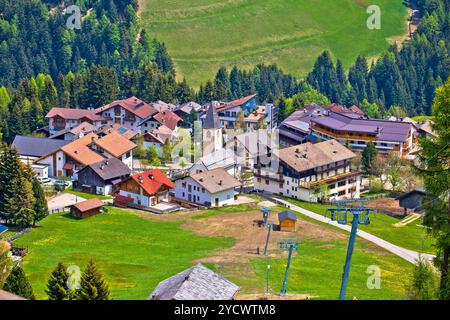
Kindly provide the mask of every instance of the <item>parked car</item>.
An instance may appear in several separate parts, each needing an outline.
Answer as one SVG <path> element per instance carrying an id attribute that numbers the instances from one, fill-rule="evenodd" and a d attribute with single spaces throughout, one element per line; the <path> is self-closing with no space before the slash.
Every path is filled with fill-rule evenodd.
<path id="1" fill-rule="evenodd" d="M 39 182 L 43 184 L 47 184 L 51 183 L 51 179 L 50 179 L 47 177 L 39 177 L 37 178 Z"/>

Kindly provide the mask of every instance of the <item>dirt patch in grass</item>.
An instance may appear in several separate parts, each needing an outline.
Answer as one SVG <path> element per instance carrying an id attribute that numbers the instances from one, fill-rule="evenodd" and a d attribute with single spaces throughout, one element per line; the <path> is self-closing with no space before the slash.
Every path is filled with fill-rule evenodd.
<path id="1" fill-rule="evenodd" d="M 263 252 L 267 234 L 267 228 L 259 227 L 257 221 L 261 219 L 261 213 L 257 211 L 231 213 L 213 216 L 208 218 L 188 221 L 183 227 L 201 235 L 210 237 L 219 236 L 233 237 L 236 241 L 232 248 L 225 249 L 219 252 L 215 255 L 202 260 L 202 262 L 218 263 L 231 262 L 235 263 L 238 261 L 244 263 L 251 259 L 260 257 L 263 258 Z M 268 248 L 271 257 L 275 258 L 280 255 L 278 249 L 278 241 L 283 238 L 298 238 L 301 242 L 302 240 L 323 241 L 331 241 L 339 239 L 346 239 L 346 235 L 323 226 L 299 219 L 297 222 L 297 232 L 288 232 L 272 231 Z M 260 251 L 260 255 L 256 254 L 258 246 Z M 276 214 L 272 212 L 272 217 L 276 219 Z M 275 225 L 279 222 L 275 220 L 271 219 Z"/>
<path id="2" fill-rule="evenodd" d="M 383 211 L 388 211 L 396 215 L 401 216 L 404 214 L 404 209 L 399 206 L 399 202 L 397 199 L 393 198 L 378 198 L 380 199 L 376 199 L 368 201 L 365 205 L 365 207 Z"/>

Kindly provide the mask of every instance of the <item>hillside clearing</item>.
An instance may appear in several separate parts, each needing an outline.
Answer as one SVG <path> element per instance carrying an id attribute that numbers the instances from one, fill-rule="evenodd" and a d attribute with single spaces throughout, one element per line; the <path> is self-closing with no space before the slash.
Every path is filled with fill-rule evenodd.
<path id="1" fill-rule="evenodd" d="M 140 0 L 141 6 L 140 13 L 142 25 L 146 30 L 166 44 L 176 66 L 179 78 L 186 77 L 191 85 L 198 86 L 200 82 L 213 77 L 218 68 L 222 66 L 230 68 L 236 65 L 243 68 L 250 68 L 259 63 L 276 63 L 286 71 L 298 76 L 304 76 L 311 68 L 317 56 L 324 50 L 330 50 L 335 58 L 341 59 L 347 68 L 360 53 L 370 57 L 379 55 L 398 39 L 402 39 L 407 33 L 407 21 L 408 11 L 401 0 L 235 0 L 222 1 L 208 0 L 165 1 L 159 0 Z M 381 10 L 381 30 L 369 30 L 365 24 L 369 16 L 365 11 L 369 5 L 378 5 Z"/>

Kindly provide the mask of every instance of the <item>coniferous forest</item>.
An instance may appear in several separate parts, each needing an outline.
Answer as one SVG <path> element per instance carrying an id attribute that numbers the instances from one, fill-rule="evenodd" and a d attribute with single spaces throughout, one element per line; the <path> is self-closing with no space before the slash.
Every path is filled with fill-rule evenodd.
<path id="1" fill-rule="evenodd" d="M 450 0 L 419 0 L 415 3 L 421 15 L 421 22 L 412 39 L 404 43 L 401 48 L 393 47 L 383 56 L 372 62 L 360 55 L 348 71 L 327 52 L 319 56 L 314 67 L 305 79 L 297 79 L 274 65 L 259 65 L 250 70 L 220 68 L 217 72 L 215 79 L 208 80 L 195 91 L 185 80 L 177 80 L 173 63 L 162 41 L 155 40 L 139 28 L 136 0 L 78 0 L 73 2 L 80 7 L 82 16 L 82 30 L 66 28 L 65 1 L 51 0 L 0 0 L 0 102 L 0 130 L 3 140 L 11 142 L 16 134 L 28 134 L 45 124 L 45 114 L 54 106 L 85 108 L 95 108 L 117 99 L 135 95 L 146 101 L 162 100 L 174 103 L 182 103 L 194 100 L 202 104 L 212 100 L 227 100 L 257 93 L 259 102 L 275 102 L 280 104 L 281 120 L 297 107 L 315 100 L 349 105 L 358 104 L 372 116 L 383 116 L 393 109 L 399 109 L 412 116 L 431 113 L 431 106 L 436 87 L 442 84 L 450 75 Z M 296 103 L 286 102 L 287 97 Z"/>

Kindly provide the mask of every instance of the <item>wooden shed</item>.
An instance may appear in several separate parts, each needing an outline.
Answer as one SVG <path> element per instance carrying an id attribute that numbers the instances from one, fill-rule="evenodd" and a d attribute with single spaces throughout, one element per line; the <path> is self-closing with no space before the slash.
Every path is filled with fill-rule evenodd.
<path id="1" fill-rule="evenodd" d="M 293 232 L 297 231 L 296 230 L 296 225 L 297 217 L 295 213 L 291 211 L 283 211 L 278 214 L 279 223 L 280 229 L 280 231 Z"/>
<path id="2" fill-rule="evenodd" d="M 100 213 L 103 206 L 103 202 L 97 198 L 93 198 L 85 201 L 79 202 L 71 206 L 71 213 L 74 217 L 83 218 L 89 217 Z"/>

